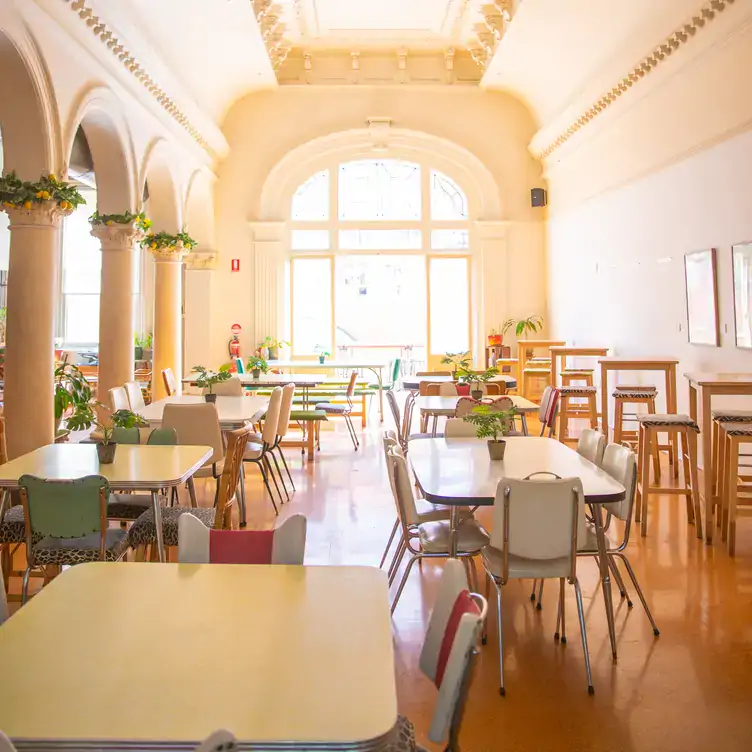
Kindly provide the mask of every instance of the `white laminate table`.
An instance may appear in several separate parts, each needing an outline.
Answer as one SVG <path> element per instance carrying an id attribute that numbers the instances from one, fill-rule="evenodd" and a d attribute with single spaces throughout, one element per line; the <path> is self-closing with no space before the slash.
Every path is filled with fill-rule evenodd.
<path id="1" fill-rule="evenodd" d="M 255 423 L 262 417 L 268 408 L 269 398 L 257 396 L 218 396 L 215 403 L 218 413 L 220 425 L 223 430 L 231 430 L 241 427 L 248 422 Z M 176 395 L 153 402 L 138 412 L 151 424 L 158 424 L 162 421 L 165 404 L 178 404 L 183 405 L 202 404 L 206 401 L 202 395 Z"/>
<path id="2" fill-rule="evenodd" d="M 103 464 L 99 462 L 95 444 L 66 444 L 47 445 L 8 462 L 0 466 L 0 489 L 10 490 L 17 487 L 19 478 L 26 474 L 50 480 L 71 480 L 89 475 L 100 475 L 106 478 L 112 491 L 147 491 L 151 493 L 156 526 L 157 539 L 160 561 L 164 561 L 164 547 L 162 535 L 161 512 L 157 489 L 177 487 L 186 482 L 211 456 L 213 450 L 207 446 L 180 445 L 172 446 L 142 445 L 118 445 L 113 463 Z M 0 507 L 0 520 L 4 510 Z"/>
<path id="3" fill-rule="evenodd" d="M 89 749 L 192 750 L 216 728 L 227 728 L 238 738 L 240 750 L 380 750 L 397 717 L 393 645 L 386 574 L 372 567 L 244 566 L 212 564 L 95 563 L 78 565 L 60 575 L 0 628 L 0 714 L 0 727 L 21 750 Z"/>
<path id="4" fill-rule="evenodd" d="M 626 492 L 624 487 L 607 473 L 558 440 L 541 437 L 507 437 L 504 461 L 491 461 L 485 441 L 474 439 L 421 439 L 410 442 L 409 457 L 418 483 L 426 499 L 434 503 L 451 505 L 451 554 L 456 556 L 456 537 L 460 507 L 493 506 L 499 480 L 504 477 L 521 479 L 537 472 L 546 471 L 562 477 L 577 477 L 581 479 L 586 503 L 595 505 L 623 499 Z M 601 511 L 596 507 L 594 515 L 599 551 L 599 563 L 613 656 L 616 657 L 616 643 L 608 561 Z"/>
<path id="5" fill-rule="evenodd" d="M 420 412 L 421 416 L 427 418 L 433 415 L 434 419 L 432 433 L 436 434 L 438 417 L 453 417 L 455 413 L 457 404 L 461 396 L 435 396 L 420 396 L 416 398 L 415 403 Z M 512 395 L 507 395 L 513 402 L 522 422 L 523 431 L 527 436 L 526 414 L 537 412 L 540 406 L 520 396 Z"/>
<path id="6" fill-rule="evenodd" d="M 419 390 L 421 382 L 436 383 L 447 383 L 455 381 L 452 376 L 413 376 L 404 376 L 402 379 L 402 385 L 404 389 L 411 390 Z M 517 388 L 517 380 L 515 377 L 501 374 L 491 379 L 489 383 L 504 383 L 507 389 Z"/>

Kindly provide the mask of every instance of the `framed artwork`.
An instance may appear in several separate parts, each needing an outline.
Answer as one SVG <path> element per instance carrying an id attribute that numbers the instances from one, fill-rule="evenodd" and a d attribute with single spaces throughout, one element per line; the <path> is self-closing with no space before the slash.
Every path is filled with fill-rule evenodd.
<path id="1" fill-rule="evenodd" d="M 752 241 L 732 246 L 733 287 L 734 295 L 735 333 L 736 346 L 740 348 L 752 348 Z"/>
<path id="2" fill-rule="evenodd" d="M 706 345 L 718 347 L 720 343 L 718 316 L 716 249 L 711 249 L 685 254 L 684 261 L 688 328 L 688 339 L 691 344 Z"/>

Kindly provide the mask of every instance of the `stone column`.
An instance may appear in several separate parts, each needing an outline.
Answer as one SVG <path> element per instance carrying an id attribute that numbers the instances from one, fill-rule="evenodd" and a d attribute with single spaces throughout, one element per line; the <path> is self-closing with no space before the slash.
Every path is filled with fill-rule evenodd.
<path id="1" fill-rule="evenodd" d="M 55 314 L 58 298 L 58 268 L 61 251 L 60 228 L 63 217 L 70 213 L 51 201 L 32 205 L 31 209 L 6 208 L 10 221 L 10 253 L 7 298 L 7 321 L 5 362 L 4 413 L 6 424 L 8 457 L 12 459 L 52 442 L 54 438 L 54 340 Z"/>
<path id="2" fill-rule="evenodd" d="M 167 368 L 172 368 L 179 390 L 181 389 L 182 369 L 182 284 L 183 258 L 187 251 L 181 243 L 172 248 L 149 249 L 154 256 L 155 263 L 154 312 L 152 391 L 155 400 L 167 396 L 162 377 L 162 371 Z"/>
<path id="3" fill-rule="evenodd" d="M 254 322 L 253 327 L 254 337 L 253 342 L 261 342 L 268 336 L 281 339 L 284 319 L 284 279 L 286 255 L 284 251 L 285 223 L 274 221 L 256 221 L 250 223 L 254 236 Z"/>
<path id="4" fill-rule="evenodd" d="M 102 248 L 98 387 L 99 401 L 108 405 L 108 390 L 134 378 L 133 301 L 134 244 L 143 237 L 143 233 L 132 223 L 127 224 L 97 225 L 92 228 L 91 234 L 100 240 Z"/>

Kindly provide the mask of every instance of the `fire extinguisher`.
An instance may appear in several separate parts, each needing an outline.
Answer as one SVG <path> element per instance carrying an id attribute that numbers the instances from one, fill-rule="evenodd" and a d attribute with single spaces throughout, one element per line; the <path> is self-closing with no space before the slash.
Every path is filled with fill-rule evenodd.
<path id="1" fill-rule="evenodd" d="M 242 330 L 240 324 L 233 324 L 231 328 L 232 336 L 228 343 L 228 349 L 229 355 L 234 367 L 236 358 L 241 357 L 239 336 Z"/>

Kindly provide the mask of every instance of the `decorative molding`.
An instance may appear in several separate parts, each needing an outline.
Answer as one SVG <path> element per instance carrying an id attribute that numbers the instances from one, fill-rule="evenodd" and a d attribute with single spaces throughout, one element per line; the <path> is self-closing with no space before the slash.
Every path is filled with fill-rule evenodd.
<path id="1" fill-rule="evenodd" d="M 61 0 L 68 5 L 122 64 L 147 90 L 171 117 L 213 158 L 218 156 L 207 141 L 178 106 L 154 80 L 145 69 L 128 50 L 124 42 L 118 38 L 105 22 L 95 15 L 85 0 Z"/>
<path id="2" fill-rule="evenodd" d="M 11 231 L 17 228 L 59 228 L 64 218 L 72 213 L 72 209 L 62 209 L 56 201 L 51 200 L 39 203 L 34 202 L 30 209 L 7 206 L 2 208 L 9 216 L 9 227 Z"/>
<path id="3" fill-rule="evenodd" d="M 121 224 L 114 223 L 110 225 L 97 225 L 92 227 L 90 233 L 92 236 L 100 240 L 102 251 L 128 251 L 133 250 L 135 243 L 140 242 L 146 234 L 133 223 Z"/>
<path id="4" fill-rule="evenodd" d="M 179 263 L 183 261 L 185 256 L 191 252 L 179 242 L 174 245 L 160 248 L 153 248 L 147 245 L 147 249 L 154 257 L 155 262 L 175 262 Z"/>
<path id="5" fill-rule="evenodd" d="M 282 11 L 278 5 L 273 4 L 273 0 L 250 0 L 272 67 L 276 71 L 289 55 L 291 48 L 284 38 L 286 26 L 282 21 L 281 15 Z M 296 14 L 300 8 L 296 3 Z"/>
<path id="6" fill-rule="evenodd" d="M 533 155 L 544 160 L 604 111 L 641 79 L 657 67 L 675 51 L 687 43 L 701 30 L 729 5 L 733 4 L 735 0 L 711 0 L 703 5 L 689 22 L 685 23 L 671 34 L 650 53 L 640 60 L 620 81 L 594 103 L 565 129 L 561 134 Z"/>
<path id="7" fill-rule="evenodd" d="M 475 26 L 475 34 L 477 42 L 469 47 L 469 53 L 478 67 L 484 70 L 493 57 L 495 51 L 512 19 L 514 12 L 514 0 L 492 0 L 492 4 L 482 6 L 481 10 L 483 21 Z"/>
<path id="8" fill-rule="evenodd" d="M 219 254 L 217 250 L 211 249 L 207 249 L 199 250 L 195 249 L 184 258 L 185 268 L 190 271 L 197 270 L 213 270 L 217 268 L 218 264 Z"/>

